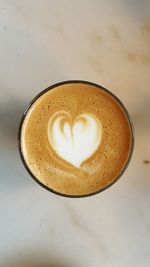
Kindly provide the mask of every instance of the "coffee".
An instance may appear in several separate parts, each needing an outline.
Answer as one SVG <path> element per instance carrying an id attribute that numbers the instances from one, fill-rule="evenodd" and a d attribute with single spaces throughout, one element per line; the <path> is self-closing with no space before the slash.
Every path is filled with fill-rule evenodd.
<path id="1" fill-rule="evenodd" d="M 35 178 L 46 187 L 58 193 L 67 195 L 80 196 L 90 194 L 99 191 L 113 183 L 122 172 L 128 160 L 132 147 L 132 133 L 131 126 L 125 111 L 119 101 L 106 90 L 91 83 L 83 82 L 70 82 L 57 85 L 42 93 L 33 103 L 28 110 L 22 124 L 20 140 L 21 152 L 26 165 Z"/>

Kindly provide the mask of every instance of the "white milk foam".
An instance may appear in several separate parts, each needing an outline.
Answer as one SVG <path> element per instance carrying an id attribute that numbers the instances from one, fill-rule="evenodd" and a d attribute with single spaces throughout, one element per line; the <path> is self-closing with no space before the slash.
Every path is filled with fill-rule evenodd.
<path id="1" fill-rule="evenodd" d="M 81 164 L 86 160 L 92 156 L 99 146 L 101 142 L 102 136 L 102 125 L 100 121 L 96 118 L 94 114 L 90 113 L 84 113 L 76 117 L 73 122 L 69 113 L 64 111 L 60 111 L 53 114 L 49 121 L 48 126 L 48 137 L 50 144 L 55 152 L 63 159 L 70 163 L 75 167 L 80 168 Z"/>

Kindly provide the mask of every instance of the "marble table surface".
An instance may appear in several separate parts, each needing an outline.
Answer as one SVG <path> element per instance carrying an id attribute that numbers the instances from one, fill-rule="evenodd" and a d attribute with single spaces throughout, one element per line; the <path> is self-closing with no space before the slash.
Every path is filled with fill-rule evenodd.
<path id="1" fill-rule="evenodd" d="M 100 0 L 54 0 L 0 0 L 0 267 L 124 267 L 128 266 L 145 267 L 150 267 L 150 0 L 125 0 L 104 1 Z M 28 102 L 43 89 L 56 82 L 70 79 L 81 79 L 95 82 L 102 85 L 112 91 L 124 102 L 132 117 L 135 129 L 136 143 L 132 161 L 127 171 L 121 179 L 109 189 L 98 195 L 82 199 L 70 199 L 57 196 L 43 189 L 31 179 L 25 170 L 19 157 L 17 146 L 17 131 L 20 118 Z"/>

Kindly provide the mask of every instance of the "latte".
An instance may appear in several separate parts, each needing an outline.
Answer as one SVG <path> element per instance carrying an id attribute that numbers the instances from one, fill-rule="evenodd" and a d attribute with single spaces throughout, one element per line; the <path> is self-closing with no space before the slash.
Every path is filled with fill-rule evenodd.
<path id="1" fill-rule="evenodd" d="M 35 99 L 28 109 L 22 123 L 20 135 L 20 143 L 21 153 L 26 166 L 30 172 L 41 184 L 57 193 L 72 196 L 84 196 L 104 189 L 114 182 L 124 169 L 128 161 L 132 148 L 132 132 L 131 125 L 122 104 L 111 94 L 106 90 L 94 84 L 86 82 L 75 81 L 58 84 L 52 88 L 47 89 L 39 96 Z"/>

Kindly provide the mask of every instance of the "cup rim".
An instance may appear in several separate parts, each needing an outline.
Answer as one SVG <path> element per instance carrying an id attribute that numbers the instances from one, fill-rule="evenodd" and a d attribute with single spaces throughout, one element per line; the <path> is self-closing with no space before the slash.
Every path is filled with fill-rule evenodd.
<path id="1" fill-rule="evenodd" d="M 83 198 L 92 196 L 102 192 L 109 188 L 119 180 L 126 170 L 131 160 L 133 153 L 135 142 L 134 128 L 133 123 L 127 109 L 120 99 L 110 91 L 104 87 L 100 85 L 93 82 L 82 80 L 67 80 L 65 81 L 59 82 L 52 85 L 41 91 L 30 101 L 21 118 L 19 126 L 18 135 L 18 147 L 20 156 L 22 161 L 25 168 L 29 174 L 33 179 L 36 182 L 45 189 L 54 194 L 60 196 L 70 198 Z M 29 168 L 24 158 L 21 146 L 21 133 L 23 124 L 27 114 L 32 105 L 34 104 L 37 99 L 47 92 L 53 89 L 62 85 L 69 84 L 73 84 L 71 83 L 84 84 L 85 84 L 93 86 L 107 93 L 115 99 L 119 104 L 122 108 L 128 120 L 129 125 L 131 134 L 131 145 L 128 158 L 127 161 L 119 175 L 109 184 L 102 188 L 96 191 L 90 193 L 79 195 L 74 195 L 58 192 L 47 186 L 38 180 Z"/>

